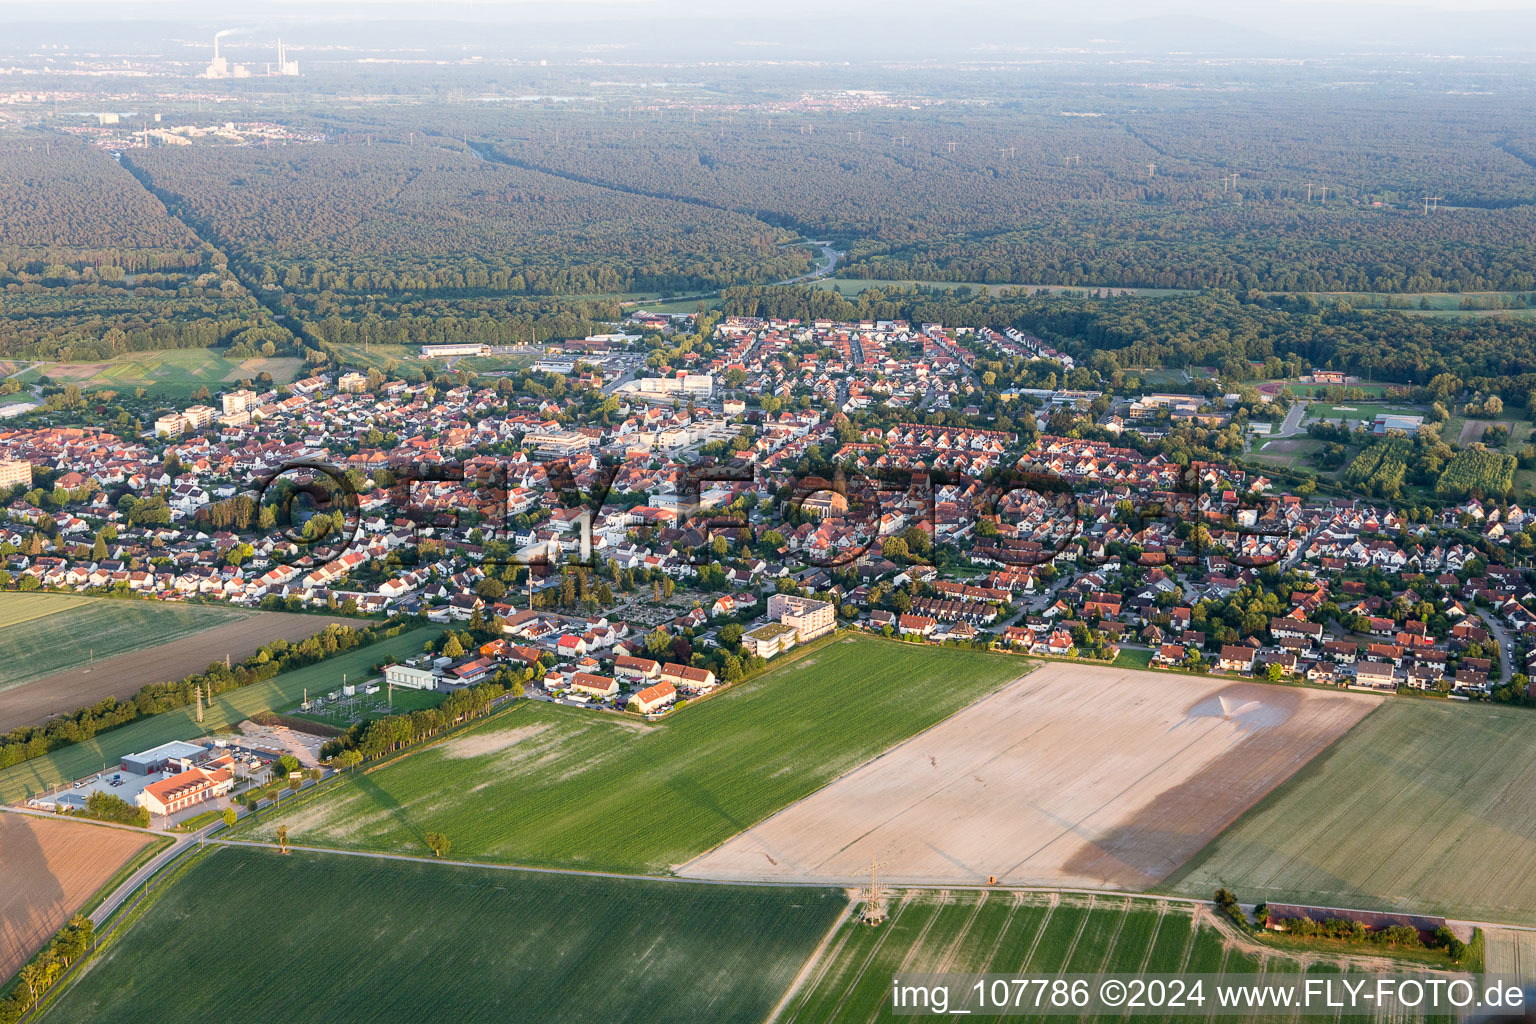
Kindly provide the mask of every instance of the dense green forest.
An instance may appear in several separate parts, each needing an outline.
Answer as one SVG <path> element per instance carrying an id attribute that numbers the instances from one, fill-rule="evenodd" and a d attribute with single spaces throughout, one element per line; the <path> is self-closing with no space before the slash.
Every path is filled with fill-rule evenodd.
<path id="1" fill-rule="evenodd" d="M 1536 119 L 1526 104 L 1414 83 L 1368 88 L 1309 83 L 1148 90 L 1133 77 L 1094 88 L 1048 76 L 1011 95 L 975 78 L 965 91 L 922 74 L 927 96 L 821 105 L 791 102 L 777 78 L 736 71 L 682 95 L 503 106 L 440 99 L 364 106 L 299 102 L 262 115 L 304 132 L 307 140 L 269 147 L 200 143 L 107 153 L 58 132 L 37 131 L 0 143 L 0 235 L 0 356 L 89 359 L 152 348 L 227 346 L 237 355 L 308 350 L 314 363 L 329 344 L 479 341 L 497 344 L 581 334 L 622 314 L 621 296 L 726 294 L 728 310 L 907 316 L 959 324 L 1012 323 L 1046 337 L 1100 372 L 1159 365 L 1216 365 L 1231 373 L 1275 355 L 1416 384 L 1444 371 L 1521 403 L 1536 381 L 1532 328 L 1520 317 L 1436 318 L 1361 309 L 1364 305 L 1416 306 L 1419 291 L 1487 291 L 1471 307 L 1518 305 L 1536 288 Z M 838 275 L 896 281 L 1172 288 L 1200 294 L 1114 298 L 904 290 L 893 284 L 851 302 L 829 293 L 770 287 L 812 270 L 810 238 L 829 238 L 846 250 Z M 1388 293 L 1356 304 L 1285 294 L 1323 291 Z M 202 123 L 188 111 L 164 122 Z"/>
<path id="2" fill-rule="evenodd" d="M 275 350 L 288 342 L 288 333 L 276 327 L 227 267 L 223 255 L 204 243 L 105 153 L 65 140 L 0 145 L 0 266 L 0 356 L 89 361 L 137 351 L 229 345 L 254 355 L 270 340 Z"/>
<path id="3" fill-rule="evenodd" d="M 708 288 L 736 282 L 767 282 L 803 273 L 811 264 L 805 250 L 783 245 L 792 237 L 748 216 L 603 189 L 483 159 L 457 141 L 350 136 L 332 143 L 266 149 L 158 149 L 132 155 L 133 164 L 195 224 L 251 267 L 255 286 L 315 295 L 332 293 L 439 294 L 599 294 L 634 290 Z"/>
<path id="4" fill-rule="evenodd" d="M 645 119 L 593 111 L 546 116 L 506 127 L 462 118 L 513 160 L 589 181 L 746 212 L 850 244 L 842 276 L 965 282 L 1408 292 L 1437 290 L 1530 289 L 1536 282 L 1536 178 L 1531 162 L 1536 132 L 1526 111 L 1481 97 L 1331 95 L 1299 91 L 1277 97 L 1188 95 L 1063 110 L 1070 96 L 1032 102 L 874 109 L 833 117 L 726 113 Z M 1424 212 L 1425 194 L 1442 197 L 1435 211 Z"/>

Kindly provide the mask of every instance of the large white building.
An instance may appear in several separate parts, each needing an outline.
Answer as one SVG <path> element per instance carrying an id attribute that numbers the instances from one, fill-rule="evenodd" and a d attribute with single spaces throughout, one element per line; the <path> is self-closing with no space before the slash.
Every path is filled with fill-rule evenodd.
<path id="1" fill-rule="evenodd" d="M 791 627 L 795 630 L 797 642 L 803 643 L 832 631 L 835 627 L 835 608 L 828 602 L 787 594 L 776 594 L 770 597 L 768 604 L 768 616 L 783 625 Z"/>
<path id="2" fill-rule="evenodd" d="M 483 344 L 434 344 L 422 345 L 420 349 L 420 358 L 424 359 L 445 358 L 454 358 L 472 356 L 488 356 L 492 353 L 490 346 Z"/>
<path id="3" fill-rule="evenodd" d="M 651 400 L 661 400 L 681 396 L 700 398 L 707 398 L 713 393 L 713 376 L 709 374 L 680 374 L 674 377 L 646 377 L 626 382 L 619 387 L 619 392 Z"/>
<path id="4" fill-rule="evenodd" d="M 384 667 L 384 677 L 387 684 L 410 689 L 429 690 L 436 689 L 440 679 L 438 667 L 434 662 L 423 660 L 413 660 Z"/>
<path id="5" fill-rule="evenodd" d="M 32 482 L 32 464 L 24 460 L 0 460 L 0 489 L 10 488 L 18 484 L 30 487 Z"/>

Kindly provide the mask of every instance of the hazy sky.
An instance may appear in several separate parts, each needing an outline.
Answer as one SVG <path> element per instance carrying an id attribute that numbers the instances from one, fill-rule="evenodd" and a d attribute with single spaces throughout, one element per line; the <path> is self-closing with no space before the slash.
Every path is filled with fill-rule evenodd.
<path id="1" fill-rule="evenodd" d="M 747 45 L 776 48 L 776 54 L 846 55 L 851 58 L 925 54 L 939 58 L 987 49 L 1039 50 L 1085 46 L 1155 53 L 1181 52 L 1283 55 L 1323 52 L 1419 52 L 1446 55 L 1536 52 L 1536 0 L 1011 0 L 723 0 L 111 0 L 0 0 L 0 20 L 14 24 L 78 26 L 57 34 L 92 46 L 111 39 L 111 24 L 174 25 L 178 37 L 200 36 L 211 28 L 278 29 L 300 49 L 368 36 L 370 46 L 440 45 L 447 35 L 482 48 L 577 49 L 586 46 L 707 54 L 712 48 Z M 425 33 L 401 30 L 391 37 L 385 26 L 405 21 L 431 26 Z M 502 33 L 464 34 L 465 22 L 503 27 Z M 525 38 L 507 37 L 520 24 L 528 29 Z M 353 24 L 366 31 L 347 36 L 343 29 Z"/>

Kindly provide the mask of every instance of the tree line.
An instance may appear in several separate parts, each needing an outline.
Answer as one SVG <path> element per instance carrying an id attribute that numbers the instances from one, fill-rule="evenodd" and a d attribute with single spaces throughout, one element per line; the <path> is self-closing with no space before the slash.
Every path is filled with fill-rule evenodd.
<path id="1" fill-rule="evenodd" d="M 0 769 L 48 754 L 62 747 L 84 741 L 145 716 L 160 714 L 192 705 L 199 690 L 203 700 L 275 677 L 281 672 L 311 664 L 343 652 L 365 646 L 400 634 L 407 627 L 404 621 L 386 625 L 357 628 L 331 623 L 314 635 L 297 642 L 280 639 L 272 641 L 241 662 L 230 666 L 216 661 L 201 673 L 194 673 L 178 681 L 146 684 L 132 697 L 122 701 L 112 696 L 39 725 L 18 727 L 0 737 Z"/>

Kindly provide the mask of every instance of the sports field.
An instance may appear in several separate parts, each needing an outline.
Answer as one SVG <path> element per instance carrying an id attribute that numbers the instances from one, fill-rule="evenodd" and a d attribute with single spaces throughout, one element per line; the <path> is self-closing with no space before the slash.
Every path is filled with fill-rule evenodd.
<path id="1" fill-rule="evenodd" d="M 1265 900 L 1440 914 L 1454 918 L 1530 924 L 1536 913 L 1536 745 L 1531 742 L 1533 721 L 1528 710 L 1396 699 L 1388 702 L 1219 837 L 1167 882 L 1172 891 L 1204 896 L 1224 884 L 1246 902 Z"/>
<path id="2" fill-rule="evenodd" d="M 375 663 L 419 653 L 425 640 L 437 638 L 440 631 L 434 627 L 415 630 L 278 676 L 270 680 L 225 693 L 212 699 L 205 707 L 204 722 L 197 723 L 193 709 L 186 708 L 139 719 L 117 729 L 108 730 L 91 739 L 0 771 L 0 803 L 14 802 L 85 775 L 119 760 L 123 754 L 148 749 L 171 740 L 196 738 L 242 721 L 257 712 L 283 706 L 299 700 L 306 688 L 313 692 L 334 689 L 344 673 L 355 681 L 366 675 Z"/>
<path id="3" fill-rule="evenodd" d="M 256 835 L 269 839 L 279 821 L 287 822 L 294 842 L 420 854 L 428 830 L 449 836 L 456 857 L 472 860 L 658 873 L 701 853 L 1024 672 L 1026 664 L 1010 656 L 911 645 L 853 636 L 832 643 L 653 725 L 583 709 L 529 702 L 441 743 L 351 779 L 326 798 L 256 824 Z"/>
<path id="4" fill-rule="evenodd" d="M 121 390 L 144 387 L 155 394 L 170 397 L 189 398 L 205 385 L 214 394 L 227 384 L 256 377 L 263 372 L 269 372 L 276 384 L 291 382 L 303 367 L 303 361 L 294 357 L 250 358 L 242 361 L 227 359 L 216 349 L 173 349 L 140 352 L 97 363 L 45 363 L 32 375 L 43 374 L 60 384 L 74 383 L 87 390 L 107 388 Z"/>
<path id="5" fill-rule="evenodd" d="M 897 972 L 978 974 L 1061 973 L 1219 973 L 1268 975 L 1337 974 L 1345 962 L 1362 970 L 1387 966 L 1379 957 L 1359 958 L 1341 950 L 1292 955 L 1257 944 L 1202 906 L 1141 898 L 990 891 L 911 891 L 893 895 L 887 923 L 872 928 L 849 916 L 789 1000 L 778 1021 L 796 1024 L 861 1024 L 892 1019 L 892 978 Z M 972 1014 L 926 1018 L 962 1020 L 1069 1020 L 1070 1016 L 997 1018 Z M 1211 1007 L 1211 1014 L 1144 1019 L 1227 1020 Z M 1251 1013 L 1236 1019 L 1249 1023 L 1270 1018 Z"/>
<path id="6" fill-rule="evenodd" d="M 62 819 L 0 812 L 0 983 L 9 978 L 35 953 L 152 838 L 148 831 L 107 827 Z"/>
<path id="7" fill-rule="evenodd" d="M 245 617 L 252 613 L 220 607 L 150 600 L 80 597 L 72 595 L 5 593 L 0 598 L 0 691 L 117 655 L 182 640 L 204 630 Z"/>
<path id="8" fill-rule="evenodd" d="M 419 1024 L 424 1021 L 761 1023 L 844 909 L 844 897 L 835 890 L 720 887 L 519 872 L 227 847 L 190 867 L 42 1018 L 47 1022 L 111 1021 L 117 1024 L 194 1024 L 233 1019 L 255 1022 L 366 1021 L 372 1024 Z M 236 933 L 249 955 L 232 955 L 228 944 Z M 198 924 L 216 921 L 223 940 Z"/>
<path id="9" fill-rule="evenodd" d="M 1379 697 L 1054 661 L 678 870 L 689 877 L 840 884 L 856 882 L 872 860 L 880 861 L 882 875 L 897 884 L 1009 884 L 1146 890 L 1168 875 L 1253 804 L 1378 705 Z"/>

